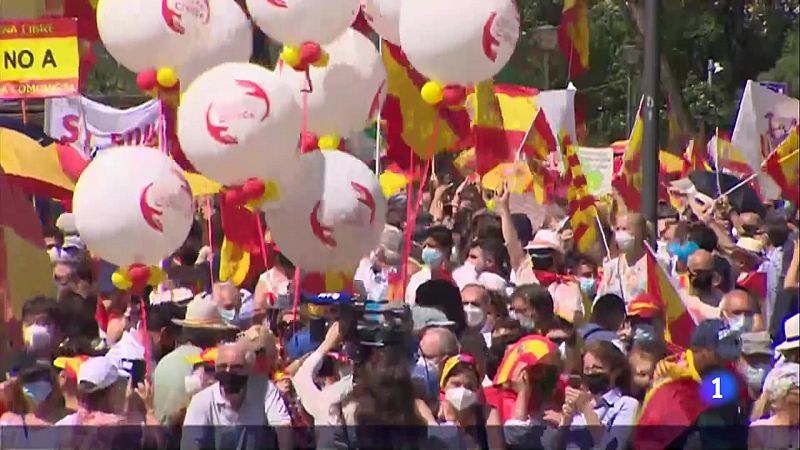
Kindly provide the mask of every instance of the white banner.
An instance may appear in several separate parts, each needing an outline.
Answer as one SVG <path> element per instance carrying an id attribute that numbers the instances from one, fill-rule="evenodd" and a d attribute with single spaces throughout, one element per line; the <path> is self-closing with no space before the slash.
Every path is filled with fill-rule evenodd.
<path id="1" fill-rule="evenodd" d="M 87 158 L 93 157 L 96 151 L 116 145 L 144 145 L 153 146 L 157 145 L 160 120 L 160 103 L 156 100 L 151 100 L 141 105 L 122 110 L 107 106 L 84 97 L 47 99 L 45 103 L 45 133 L 54 139 L 66 144 L 72 144 L 76 147 L 83 150 Z"/>
<path id="2" fill-rule="evenodd" d="M 800 118 L 800 101 L 773 91 L 750 79 L 747 84 L 739 106 L 739 111 L 731 140 L 731 155 L 719 155 L 723 162 L 723 167 L 730 168 L 729 160 L 749 166 L 751 173 L 759 171 L 759 167 L 768 154 L 784 140 L 792 128 L 797 125 Z M 767 199 L 780 198 L 780 189 L 768 175 L 761 173 L 758 178 L 762 195 Z M 740 176 L 748 175 L 742 171 L 730 170 Z"/>
<path id="3" fill-rule="evenodd" d="M 548 90 L 542 91 L 536 96 L 534 101 L 536 105 L 543 109 L 550 126 L 554 137 L 558 140 L 560 131 L 563 129 L 569 134 L 573 143 L 577 143 L 576 132 L 575 111 L 575 107 L 574 103 L 576 91 L 575 87 L 571 84 L 567 89 L 559 90 Z"/>
<path id="4" fill-rule="evenodd" d="M 587 185 L 590 193 L 596 196 L 600 196 L 612 193 L 613 164 L 614 166 L 613 153 L 612 147 L 602 148 L 578 147 L 578 155 L 582 169 L 587 181 Z"/>

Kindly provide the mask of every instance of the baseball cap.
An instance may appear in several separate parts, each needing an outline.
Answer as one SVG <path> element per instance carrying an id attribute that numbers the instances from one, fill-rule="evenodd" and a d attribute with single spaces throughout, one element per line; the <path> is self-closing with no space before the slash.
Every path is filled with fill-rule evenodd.
<path id="1" fill-rule="evenodd" d="M 737 359 L 741 353 L 742 349 L 742 341 L 741 336 L 738 331 L 733 330 L 726 324 L 718 319 L 708 319 L 698 324 L 693 333 L 691 339 L 691 346 L 710 349 L 714 350 L 717 355 L 724 360 L 729 361 Z"/>
<path id="2" fill-rule="evenodd" d="M 65 212 L 60 215 L 56 221 L 56 227 L 65 235 L 74 235 L 79 234 L 75 223 L 75 218 L 73 214 L 68 212 Z"/>
<path id="3" fill-rule="evenodd" d="M 87 392 L 96 392 L 107 388 L 115 383 L 120 376 L 118 368 L 112 363 L 111 359 L 104 356 L 88 358 L 80 367 L 77 380 L 79 385 L 85 382 L 91 384 L 89 389 L 81 388 Z"/>
<path id="4" fill-rule="evenodd" d="M 445 314 L 437 308 L 414 305 L 411 309 L 413 324 L 413 332 L 417 333 L 429 327 L 448 327 L 452 326 L 456 323 L 450 320 L 449 320 Z"/>
<path id="5" fill-rule="evenodd" d="M 741 353 L 745 355 L 755 355 L 759 354 L 772 356 L 773 352 L 771 348 L 771 341 L 769 332 L 765 331 L 760 332 L 754 332 L 744 333 L 741 335 L 742 347 Z"/>

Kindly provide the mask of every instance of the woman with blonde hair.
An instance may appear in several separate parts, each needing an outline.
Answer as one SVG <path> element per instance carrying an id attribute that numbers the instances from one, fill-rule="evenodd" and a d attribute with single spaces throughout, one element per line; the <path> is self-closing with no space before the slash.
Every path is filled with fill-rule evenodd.
<path id="1" fill-rule="evenodd" d="M 753 421 L 750 426 L 748 448 L 800 448 L 800 366 L 796 363 L 784 363 L 772 369 L 766 377 L 761 398 L 757 402 L 753 409 Z M 762 419 L 762 417 L 766 411 L 767 417 Z"/>

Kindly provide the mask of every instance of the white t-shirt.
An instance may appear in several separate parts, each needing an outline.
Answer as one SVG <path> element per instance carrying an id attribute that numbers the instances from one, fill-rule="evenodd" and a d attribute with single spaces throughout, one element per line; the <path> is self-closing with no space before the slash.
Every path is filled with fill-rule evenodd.
<path id="1" fill-rule="evenodd" d="M 421 269 L 421 270 L 410 277 L 409 282 L 406 288 L 405 297 L 405 303 L 412 306 L 416 304 L 416 292 L 419 287 L 426 282 L 431 280 L 432 276 L 431 270 L 426 266 Z"/>

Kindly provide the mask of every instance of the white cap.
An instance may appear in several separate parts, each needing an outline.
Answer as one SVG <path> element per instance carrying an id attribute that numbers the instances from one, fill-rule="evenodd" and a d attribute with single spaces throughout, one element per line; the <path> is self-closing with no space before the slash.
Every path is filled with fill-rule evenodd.
<path id="1" fill-rule="evenodd" d="M 77 235 L 78 233 L 77 228 L 75 224 L 75 219 L 73 213 L 65 212 L 60 215 L 56 221 L 56 227 L 65 235 Z"/>
<path id="2" fill-rule="evenodd" d="M 562 240 L 558 232 L 548 229 L 540 229 L 535 235 L 533 240 L 526 245 L 525 250 L 530 250 L 551 249 L 559 252 L 563 252 Z"/>
<path id="3" fill-rule="evenodd" d="M 489 272 L 484 272 L 479 275 L 477 280 L 479 284 L 480 284 L 489 291 L 493 291 L 501 293 L 505 293 L 507 287 L 507 283 L 505 279 L 499 275 Z"/>
<path id="4" fill-rule="evenodd" d="M 104 356 L 90 358 L 81 364 L 77 378 L 78 384 L 85 382 L 91 383 L 93 386 L 89 392 L 95 392 L 107 388 L 116 382 L 119 377 L 119 369 L 114 365 L 110 359 Z"/>

